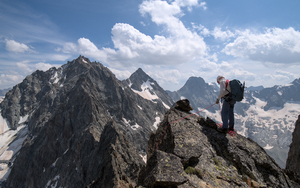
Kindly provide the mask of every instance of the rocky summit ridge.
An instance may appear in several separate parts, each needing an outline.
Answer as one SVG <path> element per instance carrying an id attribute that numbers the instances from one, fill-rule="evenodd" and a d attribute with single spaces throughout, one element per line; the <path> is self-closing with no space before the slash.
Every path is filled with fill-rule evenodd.
<path id="1" fill-rule="evenodd" d="M 228 134 L 221 133 L 216 130 L 217 124 L 209 118 L 198 116 L 180 108 L 174 107 L 168 111 L 156 132 L 151 134 L 148 144 L 147 154 L 148 158 L 146 166 L 141 170 L 139 178 L 139 183 L 147 187 L 176 187 L 180 188 L 197 187 L 259 187 L 300 187 L 297 183 L 291 181 L 281 168 L 277 164 L 256 142 L 239 134 L 232 136 Z"/>

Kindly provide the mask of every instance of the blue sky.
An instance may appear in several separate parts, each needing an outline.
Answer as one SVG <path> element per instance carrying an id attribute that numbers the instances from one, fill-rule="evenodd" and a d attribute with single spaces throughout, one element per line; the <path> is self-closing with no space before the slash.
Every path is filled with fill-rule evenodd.
<path id="1" fill-rule="evenodd" d="M 82 55 L 93 61 L 99 62 L 110 68 L 120 80 L 127 78 L 140 67 L 164 88 L 172 91 L 180 89 L 191 75 L 204 78 L 206 82 L 215 82 L 217 76 L 221 74 L 230 79 L 236 78 L 246 82 L 247 86 L 261 86 L 268 87 L 287 84 L 300 76 L 300 1 L 296 0 L 283 1 L 279 0 L 234 0 L 222 1 L 212 0 L 208 1 L 192 0 L 97 0 L 25 0 L 0 0 L 0 89 L 11 87 L 20 82 L 28 75 L 37 69 L 46 71 L 53 66 L 58 67 Z"/>

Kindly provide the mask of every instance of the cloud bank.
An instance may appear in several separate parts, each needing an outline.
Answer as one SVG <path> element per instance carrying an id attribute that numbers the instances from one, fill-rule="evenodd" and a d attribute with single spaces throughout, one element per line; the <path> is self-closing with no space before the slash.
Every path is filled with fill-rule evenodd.
<path id="1" fill-rule="evenodd" d="M 116 23 L 111 30 L 114 49 L 106 48 L 98 49 L 89 39 L 83 38 L 78 39 L 77 44 L 71 43 L 66 43 L 63 48 L 62 51 L 66 53 L 80 53 L 89 57 L 92 57 L 108 65 L 113 68 L 122 68 L 124 65 L 129 66 L 134 66 L 138 64 L 151 65 L 176 65 L 188 62 L 207 55 L 207 47 L 202 36 L 187 29 L 178 17 L 183 15 L 181 7 L 190 7 L 198 5 L 204 7 L 206 4 L 198 4 L 198 0 L 181 1 L 183 0 L 176 0 L 170 4 L 165 1 L 145 1 L 140 5 L 139 10 L 142 16 L 150 15 L 152 21 L 158 25 L 164 25 L 166 32 L 166 36 L 162 35 L 156 35 L 152 37 L 142 33 L 131 25 L 124 23 Z"/>
<path id="2" fill-rule="evenodd" d="M 273 28 L 269 28 L 263 33 L 254 33 L 249 30 L 242 31 L 238 32 L 239 36 L 231 43 L 227 44 L 223 51 L 226 55 L 231 55 L 235 57 L 239 57 L 261 62 L 264 63 L 288 64 L 299 63 L 300 61 L 300 32 L 295 30 L 291 27 L 287 29 Z"/>

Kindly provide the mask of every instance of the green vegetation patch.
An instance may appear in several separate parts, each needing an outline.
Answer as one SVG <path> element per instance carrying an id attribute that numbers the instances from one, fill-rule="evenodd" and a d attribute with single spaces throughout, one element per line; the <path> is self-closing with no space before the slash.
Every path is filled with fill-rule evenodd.
<path id="1" fill-rule="evenodd" d="M 220 160 L 219 160 L 215 157 L 213 157 L 213 160 L 217 166 L 222 166 L 222 164 Z"/>
<path id="2" fill-rule="evenodd" d="M 197 177 L 202 179 L 203 178 L 203 174 L 201 170 L 197 169 L 193 168 L 195 167 L 188 166 L 185 170 L 186 173 L 189 174 L 193 174 L 197 176 Z"/>

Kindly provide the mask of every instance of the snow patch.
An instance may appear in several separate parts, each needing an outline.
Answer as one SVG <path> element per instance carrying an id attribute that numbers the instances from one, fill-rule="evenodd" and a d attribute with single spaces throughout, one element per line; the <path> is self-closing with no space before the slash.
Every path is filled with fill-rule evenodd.
<path id="1" fill-rule="evenodd" d="M 138 105 L 137 104 L 138 108 L 140 108 L 142 110 L 144 109 Z"/>
<path id="2" fill-rule="evenodd" d="M 278 88 L 277 89 L 285 87 L 289 87 L 294 85 L 291 83 L 288 84 L 282 85 L 283 86 L 278 86 Z"/>
<path id="3" fill-rule="evenodd" d="M 140 156 L 146 164 L 147 161 L 147 156 L 148 155 L 144 156 L 140 154 Z"/>
<path id="4" fill-rule="evenodd" d="M 238 133 L 242 135 L 248 137 L 247 132 L 248 128 L 245 125 L 250 123 L 255 127 L 259 127 L 268 130 L 274 130 L 279 129 L 274 126 L 280 127 L 278 128 L 283 132 L 285 128 L 292 132 L 293 132 L 295 126 L 294 124 L 296 119 L 297 119 L 300 112 L 300 104 L 294 101 L 288 102 L 284 104 L 283 108 L 271 108 L 265 112 L 264 108 L 267 104 L 267 102 L 253 96 L 256 101 L 255 105 L 251 105 L 245 113 L 247 114 L 246 118 L 241 115 L 235 114 L 235 121 L 241 123 L 234 126 L 239 129 Z M 209 116 L 217 121 L 222 122 L 221 119 L 220 112 L 216 111 L 216 113 L 205 112 Z M 273 139 L 277 139 L 277 135 L 273 135 Z"/>
<path id="5" fill-rule="evenodd" d="M 169 106 L 163 102 L 161 103 L 166 107 L 164 108 L 170 109 L 170 106 Z"/>
<path id="6" fill-rule="evenodd" d="M 84 59 L 82 57 L 82 61 L 87 64 L 89 63 Z"/>
<path id="7" fill-rule="evenodd" d="M 10 129 L 10 127 L 9 122 L 5 119 L 7 118 L 3 118 L 1 114 L 1 109 L 0 111 L 0 134 L 2 134 L 8 130 Z"/>
<path id="8" fill-rule="evenodd" d="M 122 118 L 124 122 L 127 127 L 130 126 L 131 129 L 136 130 L 140 127 L 136 122 L 135 125 L 131 125 L 130 122 L 130 120 L 126 120 L 125 118 Z"/>
<path id="9" fill-rule="evenodd" d="M 65 155 L 68 151 L 69 149 L 68 149 L 62 154 Z"/>
<path id="10" fill-rule="evenodd" d="M 155 103 L 157 103 L 152 100 L 159 99 L 159 98 L 156 94 L 156 93 L 152 91 L 153 89 L 151 85 L 153 85 L 153 83 L 151 83 L 148 79 L 146 83 L 145 81 L 141 86 L 142 91 L 138 91 L 131 88 L 133 92 L 134 92 L 138 94 L 142 97 Z"/>
<path id="11" fill-rule="evenodd" d="M 129 127 L 131 127 L 131 129 L 136 130 L 140 127 L 137 123 L 134 125 Z"/>
<path id="12" fill-rule="evenodd" d="M 129 86 L 131 89 L 132 84 L 133 85 L 131 81 L 129 79 Z"/>
<path id="13" fill-rule="evenodd" d="M 0 180 L 5 180 L 8 176 L 10 172 L 11 166 L 7 165 L 13 162 L 14 158 L 17 154 L 21 148 L 23 143 L 27 136 L 28 130 L 27 126 L 25 125 L 21 125 L 23 126 L 19 126 L 16 130 L 8 130 L 0 135 L 0 167 Z"/>
<path id="14" fill-rule="evenodd" d="M 128 121 L 124 118 L 121 119 L 124 121 L 124 122 L 126 126 L 130 126 L 129 121 L 130 123 L 130 120 Z"/>
<path id="15" fill-rule="evenodd" d="M 153 125 L 154 128 L 155 126 L 156 131 L 160 122 L 161 122 L 160 117 L 157 116 L 155 119 L 156 120 Z"/>
<path id="16" fill-rule="evenodd" d="M 270 146 L 268 143 L 264 148 L 264 149 L 269 150 L 273 148 L 273 146 Z"/>
<path id="17" fill-rule="evenodd" d="M 54 78 L 53 84 L 54 84 L 58 83 L 59 79 L 58 73 L 56 71 L 55 73 L 51 78 L 52 81 Z"/>
<path id="18" fill-rule="evenodd" d="M 46 188 L 48 188 L 50 186 L 52 188 L 56 188 L 57 186 L 57 182 L 60 177 L 60 175 L 55 176 L 52 180 L 50 180 L 48 181 L 45 187 Z"/>
<path id="19" fill-rule="evenodd" d="M 29 115 L 28 114 L 22 117 L 21 116 L 19 121 L 18 124 L 22 124 L 27 121 Z"/>
<path id="20" fill-rule="evenodd" d="M 58 160 L 58 158 L 57 158 L 54 163 L 53 162 L 51 166 L 54 167 L 55 167 Z"/>

